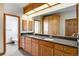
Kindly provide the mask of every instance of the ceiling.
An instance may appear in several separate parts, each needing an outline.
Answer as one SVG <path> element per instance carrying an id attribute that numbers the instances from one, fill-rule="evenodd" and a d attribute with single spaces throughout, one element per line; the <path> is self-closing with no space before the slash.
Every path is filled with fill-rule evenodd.
<path id="1" fill-rule="evenodd" d="M 30 3 L 14 3 L 14 5 L 19 6 L 23 8 L 25 6 L 29 4 Z"/>
<path id="2" fill-rule="evenodd" d="M 5 5 L 9 4 L 7 5 L 12 5 L 17 6 L 22 8 L 30 3 L 5 3 Z"/>
<path id="3" fill-rule="evenodd" d="M 30 3 L 4 3 L 4 12 L 7 13 L 15 15 L 17 15 L 21 16 L 23 13 L 23 7 L 29 4 Z"/>

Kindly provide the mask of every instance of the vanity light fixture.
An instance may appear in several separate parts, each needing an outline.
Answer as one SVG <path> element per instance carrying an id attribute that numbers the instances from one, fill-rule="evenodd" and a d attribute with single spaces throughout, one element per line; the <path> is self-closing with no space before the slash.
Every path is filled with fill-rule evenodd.
<path id="1" fill-rule="evenodd" d="M 30 15 L 37 12 L 38 11 L 44 10 L 44 9 L 52 6 L 57 4 L 59 3 L 45 3 L 45 4 L 32 10 L 24 14 L 29 15 Z"/>
<path id="2" fill-rule="evenodd" d="M 51 6 L 55 5 L 56 4 L 58 3 L 46 3 L 49 4 Z"/>
<path id="3" fill-rule="evenodd" d="M 46 8 L 49 7 L 47 4 L 45 4 L 39 7 L 34 9 L 36 11 L 38 11 Z"/>
<path id="4" fill-rule="evenodd" d="M 30 17 L 25 14 L 23 15 L 22 16 L 22 20 L 33 21 L 32 18 L 33 17 Z"/>
<path id="5" fill-rule="evenodd" d="M 28 15 L 31 14 L 35 12 L 36 11 L 32 10 L 26 13 L 24 14 Z"/>
<path id="6" fill-rule="evenodd" d="M 23 21 L 24 20 L 26 20 L 26 15 L 24 13 L 22 16 Z"/>

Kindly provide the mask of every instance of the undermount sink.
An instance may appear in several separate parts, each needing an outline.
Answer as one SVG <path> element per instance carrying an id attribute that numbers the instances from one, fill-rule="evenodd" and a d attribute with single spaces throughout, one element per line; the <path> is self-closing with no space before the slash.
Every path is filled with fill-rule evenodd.
<path id="1" fill-rule="evenodd" d="M 46 40 L 53 41 L 54 39 L 45 38 L 44 40 Z"/>

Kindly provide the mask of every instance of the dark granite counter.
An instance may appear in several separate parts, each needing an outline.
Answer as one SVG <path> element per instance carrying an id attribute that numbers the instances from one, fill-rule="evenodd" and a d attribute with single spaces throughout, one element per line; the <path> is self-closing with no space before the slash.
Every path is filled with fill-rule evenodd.
<path id="1" fill-rule="evenodd" d="M 21 35 L 33 35 L 42 37 L 55 38 L 68 40 L 77 41 L 78 37 L 74 37 L 66 36 L 56 36 L 52 35 L 54 36 L 50 35 L 39 34 L 27 33 L 21 33 Z"/>
<path id="2" fill-rule="evenodd" d="M 78 43 L 77 45 L 78 42 L 77 41 L 78 38 L 74 37 L 70 37 L 60 36 L 55 36 L 47 35 L 39 34 L 27 33 L 21 33 L 22 36 L 33 38 L 43 40 L 47 41 L 54 42 L 62 44 L 71 46 L 76 47 L 77 47 Z"/>

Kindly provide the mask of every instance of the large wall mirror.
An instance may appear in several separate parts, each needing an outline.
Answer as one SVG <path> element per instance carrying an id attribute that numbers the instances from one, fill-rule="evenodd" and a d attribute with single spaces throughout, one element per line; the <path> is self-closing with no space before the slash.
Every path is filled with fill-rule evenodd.
<path id="1" fill-rule="evenodd" d="M 63 8 L 60 10 L 55 11 L 54 13 L 52 12 L 42 15 L 41 14 L 42 18 L 42 30 L 42 34 L 50 35 L 61 36 L 71 36 L 75 37 L 78 33 L 78 25 L 77 12 L 77 8 L 76 7 L 78 6 L 74 5 L 66 8 Z M 35 24 L 36 32 L 39 27 L 40 29 L 41 26 L 37 25 L 39 22 L 36 21 L 35 23 L 36 25 Z M 39 15 L 38 17 L 36 17 L 38 20 Z M 41 20 L 40 17 L 39 19 Z M 37 27 L 38 27 L 38 28 L 37 28 Z"/>

